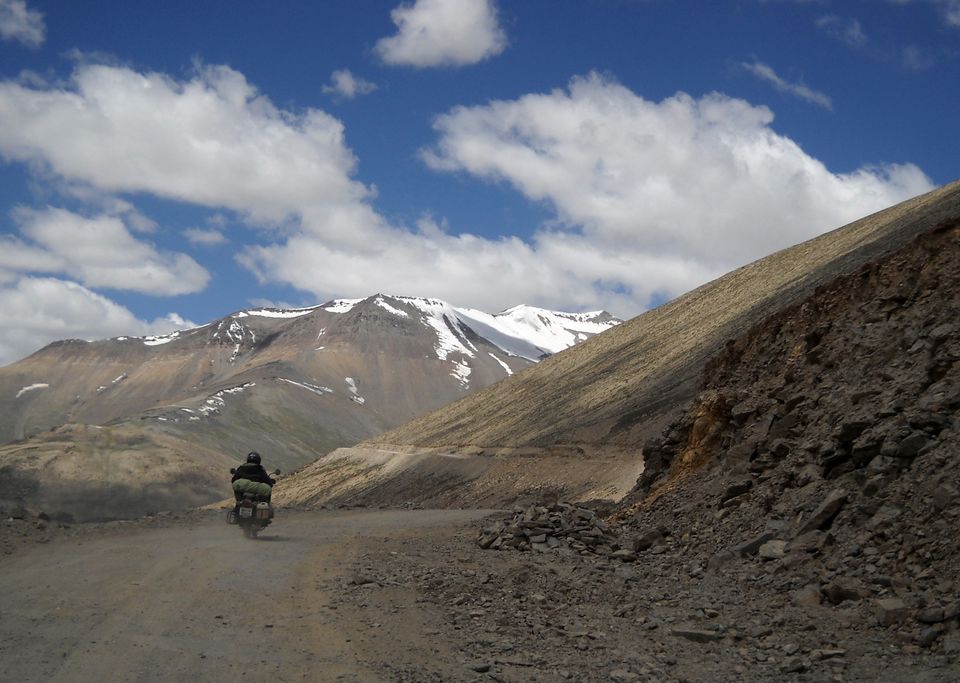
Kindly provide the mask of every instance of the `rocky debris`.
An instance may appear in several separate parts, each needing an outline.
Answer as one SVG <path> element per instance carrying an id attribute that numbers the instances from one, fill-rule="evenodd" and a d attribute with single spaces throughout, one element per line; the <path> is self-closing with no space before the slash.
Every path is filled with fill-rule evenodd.
<path id="1" fill-rule="evenodd" d="M 838 605 L 845 601 L 858 601 L 871 595 L 871 593 L 863 583 L 859 579 L 846 577 L 837 577 L 822 587 L 821 591 L 830 603 L 834 605 Z"/>
<path id="2" fill-rule="evenodd" d="M 368 575 L 360 573 L 356 573 L 347 580 L 347 586 L 353 586 L 360 587 L 372 585 L 378 583 L 377 580 Z"/>
<path id="3" fill-rule="evenodd" d="M 635 537 L 633 541 L 633 547 L 634 551 L 639 552 L 645 551 L 656 545 L 662 544 L 665 538 L 670 535 L 668 530 L 665 526 L 660 526 L 644 532 Z"/>
<path id="4" fill-rule="evenodd" d="M 809 628 L 838 635 L 835 640 L 779 657 L 776 672 L 794 674 L 813 671 L 816 679 L 857 669 L 851 658 L 823 652 L 870 648 L 865 642 L 878 643 L 875 654 L 886 667 L 916 655 L 945 674 L 932 680 L 960 678 L 960 577 L 960 550 L 955 537 L 960 518 L 960 326 L 951 321 L 960 319 L 960 225 L 951 225 L 921 238 L 904 250 L 820 289 L 810 299 L 770 319 L 732 342 L 706 367 L 700 396 L 644 448 L 653 454 L 653 468 L 640 477 L 621 514 L 621 537 L 669 524 L 674 533 L 661 558 L 677 565 L 673 576 L 686 588 L 722 596 L 723 613 L 730 614 L 730 600 L 753 604 L 753 614 L 805 616 Z M 671 572 L 644 554 L 643 565 L 650 572 Z M 710 446 L 704 449 L 702 433 L 711 433 Z"/>
<path id="5" fill-rule="evenodd" d="M 514 549 L 522 551 L 531 550 L 543 552 L 553 550 L 583 554 L 590 553 L 608 555 L 623 562 L 637 559 L 633 549 L 622 547 L 617 537 L 611 533 L 607 524 L 593 510 L 562 501 L 548 506 L 532 506 L 525 508 L 516 508 L 510 518 L 482 528 L 476 542 L 482 549 Z"/>
<path id="6" fill-rule="evenodd" d="M 745 479 L 728 486 L 720 498 L 721 505 L 732 499 L 737 498 L 742 495 L 748 493 L 752 488 L 754 483 L 752 479 Z"/>
<path id="7" fill-rule="evenodd" d="M 671 634 L 675 636 L 699 643 L 705 643 L 718 641 L 723 639 L 724 635 L 720 632 L 716 630 L 711 630 L 687 627 L 676 627 L 671 629 Z"/>
<path id="8" fill-rule="evenodd" d="M 716 498 L 702 498 L 703 506 L 684 511 L 691 503 L 665 500 L 677 532 L 661 538 L 662 553 L 643 552 L 640 563 L 626 564 L 605 554 L 515 552 L 493 554 L 475 544 L 475 530 L 465 530 L 459 539 L 439 546 L 417 539 L 398 540 L 358 559 L 357 572 L 369 575 L 382 585 L 414 593 L 417 607 L 435 616 L 424 633 L 456 642 L 466 679 L 481 672 L 471 667 L 489 665 L 483 679 L 510 681 L 669 681 L 868 680 L 955 680 L 960 670 L 959 622 L 947 619 L 954 601 L 951 578 L 930 583 L 938 592 L 920 588 L 926 582 L 898 575 L 875 582 L 876 575 L 856 570 L 877 559 L 866 546 L 846 563 L 837 554 L 849 549 L 829 542 L 790 569 L 789 553 L 779 560 L 764 560 L 757 555 L 731 556 L 717 572 L 696 572 L 713 541 L 704 527 L 691 523 L 695 511 L 716 510 Z M 874 601 L 899 596 L 906 608 L 903 619 L 888 627 L 877 623 Z M 340 593 L 336 600 L 357 603 L 369 611 L 378 607 L 361 589 Z M 636 524 L 655 529 L 653 510 L 646 510 Z M 844 591 L 865 596 L 832 603 Z M 946 621 L 925 624 L 920 618 L 941 618 Z M 805 596 L 795 603 L 796 591 Z"/>
<path id="9" fill-rule="evenodd" d="M 905 621 L 907 617 L 908 611 L 907 606 L 903 600 L 899 598 L 894 597 L 875 600 L 874 605 L 874 612 L 878 622 L 882 626 L 890 626 Z"/>
<path id="10" fill-rule="evenodd" d="M 846 501 L 848 495 L 846 491 L 839 489 L 831 492 L 827 497 L 812 513 L 802 525 L 798 531 L 798 535 L 802 535 L 809 532 L 826 528 L 836 516 Z"/>
<path id="11" fill-rule="evenodd" d="M 780 540 L 770 540 L 760 546 L 757 553 L 760 558 L 770 560 L 782 559 L 785 554 L 786 541 Z"/>
<path id="12" fill-rule="evenodd" d="M 774 539 L 774 534 L 769 531 L 765 531 L 750 539 L 733 547 L 733 552 L 742 556 L 757 554 L 761 547 Z"/>

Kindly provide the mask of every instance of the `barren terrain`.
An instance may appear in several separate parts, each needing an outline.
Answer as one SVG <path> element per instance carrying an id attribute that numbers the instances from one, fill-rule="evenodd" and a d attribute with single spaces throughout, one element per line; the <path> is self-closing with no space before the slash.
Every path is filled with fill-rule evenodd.
<path id="1" fill-rule="evenodd" d="M 956 680 L 959 643 L 931 652 L 902 637 L 899 629 L 881 626 L 865 603 L 839 607 L 771 602 L 780 580 L 775 565 L 758 557 L 738 559 L 736 570 L 695 572 L 696 537 L 669 536 L 635 564 L 594 554 L 481 550 L 474 542 L 484 511 L 367 510 L 280 511 L 276 524 L 255 541 L 246 541 L 214 512 L 81 527 L 39 529 L 27 521 L 5 522 L 1 535 L 9 554 L 0 560 L 0 594 L 4 595 L 0 645 L 6 680 L 255 681 L 766 681 Z M 751 577 L 739 586 L 729 579 L 736 574 Z"/>

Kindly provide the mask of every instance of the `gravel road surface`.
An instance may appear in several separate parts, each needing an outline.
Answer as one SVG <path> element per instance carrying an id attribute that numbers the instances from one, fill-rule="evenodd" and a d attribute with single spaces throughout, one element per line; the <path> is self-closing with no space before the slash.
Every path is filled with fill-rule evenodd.
<path id="1" fill-rule="evenodd" d="M 342 510 L 311 512 L 280 512 L 275 523 L 255 541 L 245 540 L 238 528 L 224 524 L 219 514 L 175 520 L 166 528 L 123 528 L 101 534 L 55 538 L 46 543 L 26 546 L 0 560 L 0 679 L 14 681 L 267 681 L 457 680 L 465 674 L 453 645 L 435 637 L 431 622 L 440 618 L 409 589 L 379 585 L 377 605 L 339 599 L 341 592 L 363 592 L 365 579 L 353 570 L 357 554 L 388 541 L 402 546 L 406 537 L 447 539 L 457 529 L 489 513 L 482 511 L 405 511 Z"/>

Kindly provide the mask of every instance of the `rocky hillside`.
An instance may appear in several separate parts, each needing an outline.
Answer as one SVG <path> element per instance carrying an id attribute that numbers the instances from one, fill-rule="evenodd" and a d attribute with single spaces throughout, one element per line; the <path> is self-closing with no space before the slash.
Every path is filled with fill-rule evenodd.
<path id="1" fill-rule="evenodd" d="M 956 530 L 960 520 L 960 263 L 960 218 L 936 226 L 893 254 L 834 281 L 731 342 L 705 368 L 700 392 L 682 416 L 644 446 L 649 468 L 612 519 L 623 524 L 618 533 L 638 565 L 681 592 L 708 593 L 725 610 L 722 620 L 701 614 L 690 638 L 718 644 L 737 639 L 753 677 L 814 670 L 820 675 L 854 666 L 866 679 L 891 666 L 927 671 L 925 680 L 955 680 L 960 667 L 960 559 Z"/>
<path id="2" fill-rule="evenodd" d="M 337 451 L 307 468 L 284 487 L 290 501 L 307 502 L 358 500 L 393 502 L 412 500 L 433 504 L 453 502 L 488 505 L 509 502 L 544 489 L 557 489 L 570 499 L 618 498 L 627 493 L 642 466 L 641 445 L 668 423 L 695 396 L 706 364 L 733 340 L 757 324 L 797 305 L 828 284 L 892 253 L 919 237 L 960 217 L 960 182 L 952 184 L 746 266 L 541 363 L 535 368 L 380 435 L 356 448 Z"/>
<path id="3" fill-rule="evenodd" d="M 447 623 L 467 634 L 460 653 L 471 669 L 505 679 L 532 680 L 531 670 L 548 680 L 671 681 L 921 681 L 947 683 L 960 678 L 960 359 L 960 215 L 931 228 L 898 249 L 829 282 L 730 341 L 703 367 L 695 397 L 643 448 L 649 467 L 623 503 L 578 507 L 549 496 L 483 523 L 471 539 L 448 544 L 387 547 L 363 557 L 367 581 L 381 585 L 414 585 L 444 613 Z M 366 593 L 344 594 L 345 607 L 367 603 Z M 431 553 L 457 561 L 427 565 L 422 558 Z"/>
<path id="4" fill-rule="evenodd" d="M 25 476 L 37 486 L 6 487 L 0 478 L 0 506 L 25 502 L 23 491 L 33 491 L 46 501 L 56 500 L 63 491 L 44 477 L 35 481 L 35 456 L 47 462 L 67 458 L 56 439 L 46 433 L 66 425 L 92 425 L 122 430 L 147 445 L 156 477 L 149 485 L 178 484 L 177 469 L 205 471 L 206 496 L 190 494 L 164 503 L 178 508 L 221 498 L 225 488 L 226 464 L 253 449 L 263 453 L 269 466 L 289 470 L 338 447 L 354 443 L 531 366 L 544 357 L 590 337 L 620 322 L 604 312 L 573 314 L 519 306 L 495 315 L 455 307 L 435 299 L 377 295 L 361 300 L 335 300 L 318 307 L 295 310 L 258 309 L 238 312 L 204 326 L 161 337 L 123 338 L 94 342 L 68 341 L 54 343 L 22 361 L 0 369 L 0 442 L 16 442 L 0 449 L 0 471 Z M 104 481 L 118 483 L 134 451 L 117 448 Z M 86 512 L 76 506 L 82 495 L 71 495 L 71 515 L 101 514 L 96 504 Z M 157 508 L 160 503 L 147 496 L 131 514 Z M 109 441 L 100 440 L 96 448 L 102 460 L 109 457 Z M 125 483 L 133 491 L 148 484 L 133 478 Z M 64 481 L 75 481 L 64 473 L 75 471 L 67 465 L 58 476 Z M 78 481 L 74 491 L 88 490 Z"/>

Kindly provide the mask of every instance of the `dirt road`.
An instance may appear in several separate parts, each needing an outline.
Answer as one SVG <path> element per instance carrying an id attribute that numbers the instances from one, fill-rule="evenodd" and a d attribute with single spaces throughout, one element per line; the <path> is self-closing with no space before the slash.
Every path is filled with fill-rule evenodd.
<path id="1" fill-rule="evenodd" d="M 357 554 L 387 541 L 402 548 L 406 538 L 446 540 L 462 526 L 487 514 L 481 511 L 354 511 L 282 512 L 256 542 L 243 539 L 239 530 L 223 523 L 219 515 L 177 523 L 168 528 L 126 530 L 90 538 L 68 538 L 26 548 L 0 561 L 0 679 L 14 681 L 229 681 L 302 681 L 458 680 L 469 677 L 452 644 L 444 641 L 434 622 L 442 617 L 406 587 L 375 584 L 377 599 L 368 604 L 361 598 L 345 602 L 337 598 L 345 590 L 363 594 L 366 578 L 357 572 Z"/>

